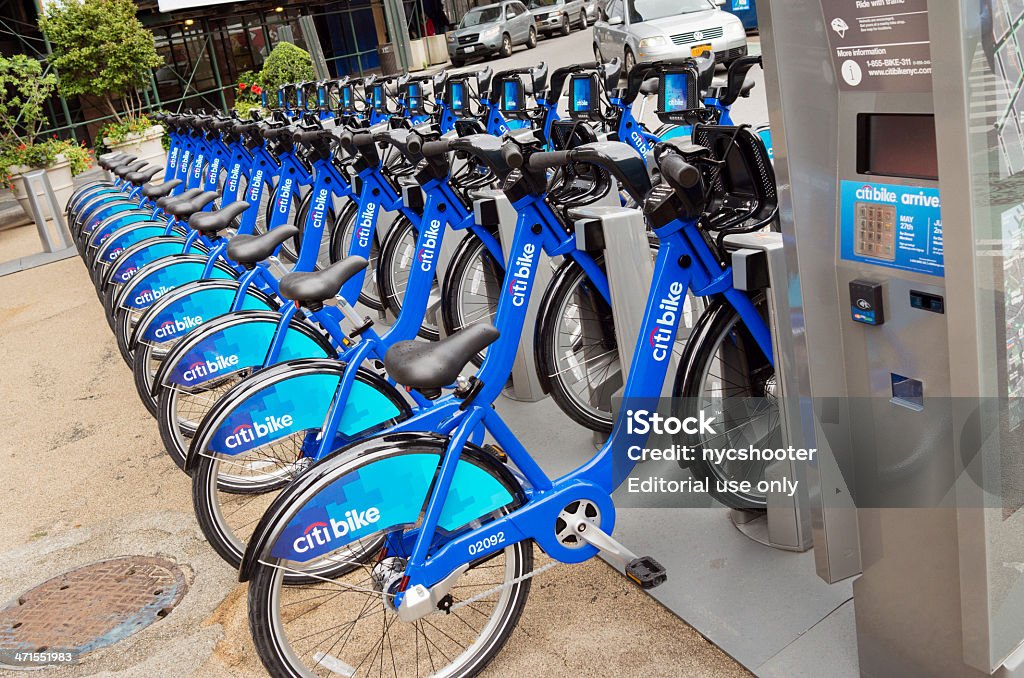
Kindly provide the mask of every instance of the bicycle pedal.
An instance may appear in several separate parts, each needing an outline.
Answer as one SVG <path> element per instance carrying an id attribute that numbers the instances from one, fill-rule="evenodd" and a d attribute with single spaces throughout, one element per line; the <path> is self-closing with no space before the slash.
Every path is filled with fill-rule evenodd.
<path id="1" fill-rule="evenodd" d="M 665 568 L 661 565 L 651 556 L 641 556 L 632 560 L 626 565 L 625 574 L 643 589 L 648 590 L 659 586 L 667 580 L 667 574 Z"/>
<path id="2" fill-rule="evenodd" d="M 502 448 L 495 444 L 487 444 L 482 448 L 489 453 L 502 463 L 507 463 L 508 459 L 507 453 Z"/>

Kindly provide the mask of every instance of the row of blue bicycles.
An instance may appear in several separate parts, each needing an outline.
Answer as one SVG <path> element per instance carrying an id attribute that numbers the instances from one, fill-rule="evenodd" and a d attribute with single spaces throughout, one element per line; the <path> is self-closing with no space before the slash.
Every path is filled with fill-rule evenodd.
<path id="1" fill-rule="evenodd" d="M 272 675 L 476 675 L 499 652 L 521 615 L 534 574 L 534 544 L 555 562 L 578 564 L 602 552 L 645 589 L 665 582 L 666 572 L 651 556 L 635 556 L 613 538 L 614 492 L 634 467 L 624 451 L 647 437 L 630 431 L 612 399 L 657 400 L 670 373 L 683 417 L 730 407 L 726 431 L 686 436 L 690 446 L 733 447 L 777 436 L 778 416 L 770 407 L 740 412 L 726 401 L 771 402 L 776 386 L 764 294 L 735 289 L 725 235 L 771 227 L 777 203 L 767 135 L 731 121 L 730 106 L 750 90 L 748 71 L 759 59 L 740 59 L 717 81 L 711 54 L 698 59 L 638 66 L 623 79 L 619 63 L 397 77 L 346 78 L 283 88 L 269 117 L 256 119 L 190 113 L 159 116 L 171 139 L 166 167 L 152 167 L 122 154 L 99 158 L 111 179 L 79 188 L 67 206 L 69 223 L 120 349 L 172 461 L 191 477 L 196 518 L 211 547 L 249 583 L 249 626 L 262 662 Z M 537 376 L 552 400 L 571 420 L 608 438 L 585 464 L 560 478 L 549 478 L 494 406 L 508 383 L 524 331 L 532 332 Z M 576 210 L 596 203 L 643 214 L 654 272 L 638 337 L 617 336 L 605 253 L 586 248 L 575 233 Z M 765 470 L 756 464 L 694 462 L 688 472 L 704 478 L 759 479 Z M 764 496 L 718 492 L 715 499 L 736 508 L 764 508 Z M 648 130 L 641 110 L 653 98 L 664 126 Z M 514 209 L 515 227 L 501 228 L 496 194 Z M 634 347 L 628 372 L 622 369 L 619 341 Z M 546 289 L 533 289 L 541 266 L 553 269 Z M 526 327 L 532 296 L 540 298 L 534 327 Z"/>

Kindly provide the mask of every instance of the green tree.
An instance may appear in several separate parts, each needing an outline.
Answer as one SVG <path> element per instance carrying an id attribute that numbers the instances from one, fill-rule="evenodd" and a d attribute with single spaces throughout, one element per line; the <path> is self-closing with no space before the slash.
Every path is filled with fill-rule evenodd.
<path id="1" fill-rule="evenodd" d="M 44 103 L 52 93 L 57 83 L 56 76 L 51 73 L 44 75 L 42 66 L 39 61 L 23 54 L 16 54 L 9 58 L 0 56 L 0 147 L 7 147 L 22 138 L 29 144 L 38 135 L 47 119 L 43 107 Z"/>
<path id="2" fill-rule="evenodd" d="M 46 4 L 46 11 L 39 21 L 40 27 L 51 43 L 53 51 L 51 62 L 59 76 L 59 89 L 67 96 L 87 94 L 102 97 L 117 120 L 122 121 L 122 111 L 128 119 L 140 116 L 143 105 L 138 89 L 148 84 L 151 70 L 164 62 L 155 49 L 153 36 L 136 17 L 136 4 L 131 0 L 69 0 Z M 115 103 L 119 99 L 121 103 L 120 111 Z"/>
<path id="3" fill-rule="evenodd" d="M 266 59 L 259 74 L 259 85 L 272 91 L 285 84 L 312 80 L 315 76 L 311 57 L 308 52 L 290 43 L 282 42 L 276 45 Z"/>

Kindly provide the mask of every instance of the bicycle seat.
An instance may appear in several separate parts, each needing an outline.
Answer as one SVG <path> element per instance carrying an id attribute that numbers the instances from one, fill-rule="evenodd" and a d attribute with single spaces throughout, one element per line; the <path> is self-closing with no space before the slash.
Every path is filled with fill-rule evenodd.
<path id="1" fill-rule="evenodd" d="M 189 226 L 193 229 L 209 235 L 214 235 L 231 226 L 235 218 L 241 215 L 251 205 L 244 201 L 236 201 L 216 211 L 195 214 L 189 220 Z"/>
<path id="2" fill-rule="evenodd" d="M 462 371 L 474 356 L 499 338 L 500 332 L 492 325 L 485 323 L 477 323 L 435 342 L 409 341 L 398 342 L 387 352 L 384 362 L 387 373 L 398 383 L 407 387 L 425 390 L 440 389 L 454 383 Z"/>
<path id="3" fill-rule="evenodd" d="M 205 191 L 200 193 L 194 197 L 178 201 L 171 201 L 164 210 L 179 219 L 186 220 L 196 213 L 201 211 L 217 197 L 219 193 L 215 191 Z"/>
<path id="4" fill-rule="evenodd" d="M 142 195 L 147 198 L 154 200 L 160 199 L 168 196 L 173 189 L 182 183 L 182 179 L 172 179 L 174 180 L 165 181 L 159 184 L 147 184 L 142 187 Z"/>
<path id="5" fill-rule="evenodd" d="M 200 188 L 194 188 L 175 195 L 168 195 L 158 199 L 156 202 L 157 206 L 164 210 L 166 212 L 169 206 L 176 202 L 189 200 L 197 196 L 204 191 Z"/>
<path id="6" fill-rule="evenodd" d="M 306 305 L 319 304 L 337 295 L 343 285 L 354 276 L 368 267 L 368 260 L 359 256 L 349 256 L 320 271 L 310 272 L 295 272 L 287 274 L 280 280 L 279 293 L 283 298 Z"/>
<path id="7" fill-rule="evenodd" d="M 115 167 L 132 162 L 136 161 L 136 156 L 132 156 L 122 153 L 114 153 L 110 154 L 105 154 L 97 158 L 97 163 L 105 170 L 111 170 Z"/>
<path id="8" fill-rule="evenodd" d="M 282 225 L 260 235 L 248 235 L 244 234 L 236 235 L 230 239 L 226 251 L 228 258 L 240 264 L 247 265 L 253 265 L 270 257 L 280 244 L 294 237 L 299 233 L 299 229 L 291 225 Z"/>
<path id="9" fill-rule="evenodd" d="M 124 177 L 126 180 L 136 186 L 142 186 L 152 180 L 155 175 L 161 171 L 160 167 L 151 167 L 135 172 L 130 173 Z"/>
<path id="10" fill-rule="evenodd" d="M 117 166 L 112 169 L 113 173 L 120 178 L 123 179 L 129 174 L 140 170 L 148 164 L 145 160 L 140 160 L 129 164 L 122 164 Z"/>

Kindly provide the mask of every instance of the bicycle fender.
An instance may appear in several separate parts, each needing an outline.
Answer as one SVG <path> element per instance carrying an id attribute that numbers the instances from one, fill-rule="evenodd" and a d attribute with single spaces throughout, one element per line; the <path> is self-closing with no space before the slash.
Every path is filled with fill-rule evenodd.
<path id="1" fill-rule="evenodd" d="M 206 323 L 176 343 L 162 363 L 154 380 L 154 396 L 160 387 L 193 387 L 243 369 L 262 367 L 280 321 L 280 313 L 272 311 L 244 310 L 224 314 Z M 280 362 L 302 358 L 334 358 L 337 354 L 324 335 L 310 323 L 295 317 L 290 322 L 280 355 Z"/>
<path id="2" fill-rule="evenodd" d="M 190 446 L 185 467 L 187 473 L 196 467 L 200 455 L 233 456 L 281 439 L 297 432 L 322 428 L 346 367 L 346 363 L 324 359 L 301 359 L 275 365 L 242 382 L 222 397 L 200 424 Z M 349 441 L 391 426 L 410 415 L 409 406 L 394 387 L 369 370 L 359 368 L 335 435 Z"/>
<path id="3" fill-rule="evenodd" d="M 90 233 L 86 244 L 87 248 L 98 248 L 112 235 L 122 229 L 132 225 L 146 222 L 154 223 L 151 212 L 139 210 L 125 214 L 115 215 L 105 220 Z M 160 225 L 166 226 L 165 222 Z"/>
<path id="4" fill-rule="evenodd" d="M 110 234 L 97 249 L 92 261 L 92 267 L 102 264 L 108 264 L 116 260 L 121 253 L 134 244 L 163 235 L 166 229 L 164 224 L 157 222 L 149 222 L 125 227 Z"/>
<path id="5" fill-rule="evenodd" d="M 385 433 L 343 448 L 300 476 L 280 493 L 265 513 L 250 539 L 240 567 L 239 581 L 248 581 L 261 560 L 272 558 L 301 563 L 319 558 L 368 534 L 390 528 L 414 524 L 424 508 L 448 439 L 434 433 Z M 467 442 L 460 457 L 453 482 L 439 522 L 440 530 L 454 531 L 479 518 L 492 515 L 504 507 L 516 508 L 526 502 L 525 495 L 518 480 L 507 467 L 478 447 Z"/>
<path id="6" fill-rule="evenodd" d="M 114 284 L 125 284 L 140 270 L 145 266 L 162 258 L 181 254 L 186 238 L 179 236 L 165 236 L 161 235 L 138 242 L 122 251 L 108 266 L 103 278 L 103 286 Z"/>
<path id="7" fill-rule="evenodd" d="M 154 261 L 140 268 L 121 289 L 116 301 L 116 306 L 135 310 L 146 308 L 162 295 L 186 283 L 202 279 L 207 263 L 207 258 L 199 255 L 185 254 L 179 254 Z M 208 278 L 236 278 L 238 274 L 218 261 Z"/>

